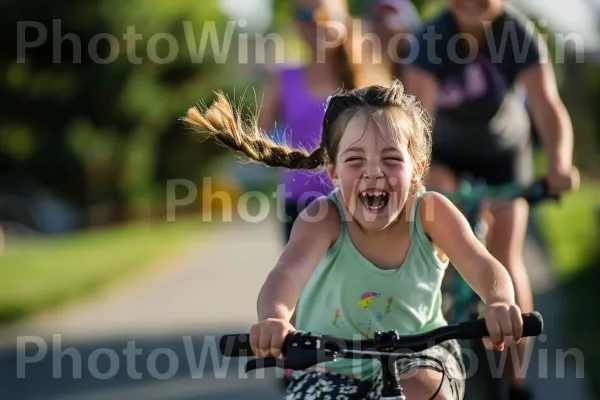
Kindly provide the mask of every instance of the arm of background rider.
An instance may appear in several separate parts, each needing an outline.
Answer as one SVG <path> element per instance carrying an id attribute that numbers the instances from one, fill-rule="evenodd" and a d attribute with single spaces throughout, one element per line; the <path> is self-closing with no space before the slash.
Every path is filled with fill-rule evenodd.
<path id="1" fill-rule="evenodd" d="M 403 83 L 407 92 L 416 96 L 431 116 L 434 114 L 439 83 L 444 72 L 444 62 L 447 58 L 447 48 L 445 44 L 452 33 L 448 21 L 450 17 L 447 12 L 443 12 L 429 23 L 412 33 L 411 38 L 405 47 L 401 55 L 402 65 L 400 69 Z"/>
<path id="2" fill-rule="evenodd" d="M 567 176 L 572 168 L 573 138 L 573 131 L 571 119 L 559 93 L 553 66 L 550 60 L 547 45 L 543 38 L 529 21 L 529 25 L 517 24 L 517 37 L 524 42 L 518 42 L 519 46 L 531 43 L 526 54 L 521 54 L 519 60 L 516 54 L 513 60 L 515 78 L 523 83 L 526 89 L 534 123 L 544 143 L 549 155 L 548 160 L 551 168 L 559 171 Z M 511 48 L 519 48 L 513 43 Z"/>

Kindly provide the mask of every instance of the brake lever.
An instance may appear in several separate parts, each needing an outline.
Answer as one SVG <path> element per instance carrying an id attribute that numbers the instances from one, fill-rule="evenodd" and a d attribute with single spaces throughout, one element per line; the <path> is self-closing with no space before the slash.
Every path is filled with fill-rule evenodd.
<path id="1" fill-rule="evenodd" d="M 291 358 L 283 359 L 272 357 L 258 358 L 247 361 L 245 368 L 245 372 L 248 372 L 252 370 L 263 368 L 272 368 L 272 367 L 284 369 L 299 370 L 303 370 L 322 362 L 333 361 L 336 359 L 336 354 L 331 352 L 325 352 L 324 354 L 316 352 L 310 352 L 310 354 L 306 355 L 299 359 Z"/>
<path id="2" fill-rule="evenodd" d="M 270 368 L 274 367 L 283 369 L 287 368 L 283 359 L 272 357 L 266 357 L 264 358 L 257 358 L 247 361 L 245 367 L 245 372 L 247 373 L 253 370 L 264 368 Z"/>

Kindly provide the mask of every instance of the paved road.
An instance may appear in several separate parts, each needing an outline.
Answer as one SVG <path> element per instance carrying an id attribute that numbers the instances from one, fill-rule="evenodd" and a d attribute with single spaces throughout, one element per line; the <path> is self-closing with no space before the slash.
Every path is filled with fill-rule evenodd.
<path id="1" fill-rule="evenodd" d="M 86 302 L 56 310 L 23 322 L 0 329 L 0 400 L 94 400 L 98 399 L 155 400 L 225 400 L 241 398 L 269 400 L 279 398 L 273 370 L 247 376 L 240 369 L 244 363 L 218 357 L 216 345 L 220 333 L 246 331 L 255 317 L 255 298 L 266 275 L 278 257 L 280 237 L 277 221 L 273 220 L 252 224 L 236 222 L 219 225 L 207 242 L 201 240 L 178 260 L 131 285 L 131 281 L 114 287 Z M 573 362 L 562 363 L 556 352 L 563 348 L 559 328 L 560 299 L 557 294 L 552 276 L 544 266 L 545 261 L 535 242 L 530 239 L 527 254 L 537 294 L 537 307 L 545 317 L 547 335 L 537 342 L 528 372 L 532 382 L 538 390 L 539 399 L 562 399 L 567 395 L 574 399 L 590 399 L 583 379 L 577 379 Z"/>

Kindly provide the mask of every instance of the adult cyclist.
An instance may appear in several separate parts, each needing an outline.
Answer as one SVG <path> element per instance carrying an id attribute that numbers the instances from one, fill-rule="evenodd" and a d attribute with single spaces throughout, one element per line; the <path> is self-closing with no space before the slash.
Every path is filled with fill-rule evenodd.
<path id="1" fill-rule="evenodd" d="M 434 118 L 432 164 L 427 180 L 427 188 L 453 191 L 464 173 L 493 185 L 515 182 L 525 184 L 533 179 L 531 122 L 519 90 L 526 90 L 533 120 L 548 153 L 547 179 L 553 192 L 575 189 L 579 183 L 579 175 L 572 163 L 573 135 L 570 117 L 559 95 L 552 65 L 548 62 L 545 44 L 531 22 L 501 0 L 447 0 L 447 7 L 420 28 L 404 61 L 401 70 L 406 89 L 416 95 Z M 523 312 L 533 311 L 533 295 L 522 255 L 529 210 L 525 201 L 511 201 L 494 205 L 490 211 L 492 220 L 487 239 L 488 249 L 508 270 L 515 284 L 517 303 Z M 511 399 L 527 399 L 531 396 L 521 376 L 516 373 L 525 353 L 525 340 L 517 346 L 519 360 L 512 360 L 509 351 L 505 373 L 508 379 Z"/>

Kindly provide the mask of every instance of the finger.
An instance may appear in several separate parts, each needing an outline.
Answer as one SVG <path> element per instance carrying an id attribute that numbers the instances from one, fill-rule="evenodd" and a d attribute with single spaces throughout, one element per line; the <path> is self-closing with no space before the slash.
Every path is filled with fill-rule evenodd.
<path id="1" fill-rule="evenodd" d="M 287 333 L 287 332 L 284 331 L 274 332 L 271 338 L 270 349 L 271 347 L 271 354 L 276 357 L 278 357 L 281 355 L 281 351 L 285 337 Z"/>
<path id="2" fill-rule="evenodd" d="M 492 341 L 491 342 L 490 338 L 483 338 L 482 341 L 484 345 L 484 346 L 487 350 L 491 350 L 495 348 Z"/>
<path id="3" fill-rule="evenodd" d="M 486 318 L 486 325 L 488 330 L 489 336 L 494 346 L 500 346 L 503 338 L 501 325 L 496 316 L 495 315 L 490 317 Z"/>
<path id="4" fill-rule="evenodd" d="M 501 341 L 505 341 L 507 339 L 513 340 L 513 337 L 510 336 L 513 335 L 513 330 L 511 318 L 509 312 L 502 311 L 498 315 L 498 319 L 501 329 Z"/>
<path id="5" fill-rule="evenodd" d="M 573 167 L 573 169 L 571 173 L 571 189 L 573 190 L 577 190 L 580 186 L 580 176 L 579 172 L 577 168 Z"/>
<path id="6" fill-rule="evenodd" d="M 512 324 L 514 338 L 516 343 L 519 343 L 522 338 L 523 332 L 523 320 L 522 315 L 519 309 L 515 307 L 511 307 L 509 311 Z"/>
<path id="7" fill-rule="evenodd" d="M 259 356 L 259 348 L 260 330 L 257 325 L 253 325 L 250 330 L 250 344 L 252 351 L 255 356 Z"/>
<path id="8" fill-rule="evenodd" d="M 259 342 L 260 356 L 260 357 L 264 357 L 268 356 L 270 347 L 271 335 L 270 331 L 261 330 L 261 334 Z"/>

